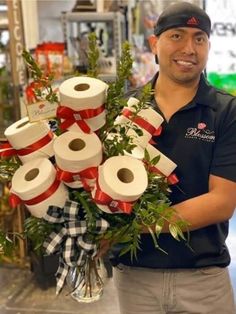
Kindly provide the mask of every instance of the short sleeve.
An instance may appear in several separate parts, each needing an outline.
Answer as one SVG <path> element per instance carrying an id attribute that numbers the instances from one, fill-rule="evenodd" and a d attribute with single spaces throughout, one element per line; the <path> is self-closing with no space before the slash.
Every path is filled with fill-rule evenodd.
<path id="1" fill-rule="evenodd" d="M 210 173 L 217 176 L 236 182 L 236 98 L 233 98 L 230 103 L 226 106 L 221 114 L 219 125 L 219 129 L 216 135 L 216 140 L 213 155 L 213 159 L 211 165 Z"/>

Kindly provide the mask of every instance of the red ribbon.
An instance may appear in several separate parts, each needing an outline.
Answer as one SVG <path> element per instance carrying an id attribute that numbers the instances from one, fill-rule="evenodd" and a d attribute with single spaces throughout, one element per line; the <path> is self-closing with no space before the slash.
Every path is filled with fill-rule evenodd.
<path id="1" fill-rule="evenodd" d="M 65 130 L 75 123 L 80 127 L 82 131 L 86 133 L 90 133 L 90 128 L 86 122 L 85 123 L 84 119 L 89 119 L 95 117 L 103 112 L 105 109 L 104 105 L 94 109 L 88 109 L 76 111 L 68 107 L 64 106 L 59 106 L 57 109 L 57 117 L 64 120 L 65 121 L 61 122 L 60 127 L 63 130 Z"/>
<path id="2" fill-rule="evenodd" d="M 129 119 L 141 127 L 141 128 L 146 130 L 146 131 L 152 135 L 155 134 L 156 136 L 155 132 L 159 132 L 157 133 L 160 134 L 160 128 L 157 129 L 147 121 L 143 118 L 137 115 L 138 116 L 133 116 L 134 114 L 133 112 L 126 108 L 122 110 L 122 115 Z"/>
<path id="3" fill-rule="evenodd" d="M 23 203 L 28 206 L 35 205 L 45 200 L 55 193 L 60 184 L 60 181 L 56 180 L 58 179 L 56 178 L 53 183 L 46 191 L 35 197 L 29 200 L 22 200 L 20 197 L 13 193 L 10 194 L 9 198 L 9 202 L 11 207 L 14 208 L 21 203 Z"/>
<path id="4" fill-rule="evenodd" d="M 97 178 L 98 174 L 98 168 L 96 167 L 91 167 L 83 170 L 79 172 L 71 172 L 60 169 L 57 165 L 57 179 L 65 182 L 69 183 L 80 180 L 83 185 L 85 189 L 85 190 L 89 191 L 91 189 L 88 184 L 87 185 L 86 179 L 93 179 Z"/>
<path id="5" fill-rule="evenodd" d="M 9 157 L 15 155 L 16 153 L 15 148 L 14 150 L 8 141 L 7 143 L 5 143 L 1 145 L 0 146 L 0 157 Z"/>
<path id="6" fill-rule="evenodd" d="M 0 151 L 0 156 L 2 157 L 6 157 L 15 155 L 24 156 L 32 153 L 38 150 L 43 147 L 50 142 L 53 138 L 53 136 L 54 136 L 52 131 L 48 131 L 50 132 L 47 134 L 42 138 L 36 142 L 24 148 L 18 149 L 14 149 L 8 142 L 0 147 L 0 149 L 5 149 L 2 151 Z"/>
<path id="7" fill-rule="evenodd" d="M 154 166 L 153 166 L 149 167 L 149 169 L 150 171 L 161 175 L 164 176 L 167 178 L 168 183 L 171 185 L 178 183 L 179 181 L 178 176 L 177 178 L 176 174 L 173 173 L 166 177 L 162 172 L 156 167 Z"/>
<path id="8" fill-rule="evenodd" d="M 93 199 L 97 204 L 106 205 L 107 205 L 112 212 L 116 212 L 120 210 L 122 210 L 124 213 L 129 214 L 132 212 L 132 206 L 133 204 L 129 202 L 125 202 L 117 200 L 113 200 L 110 196 L 101 190 L 97 181 L 97 184 L 94 196 L 93 195 Z"/>

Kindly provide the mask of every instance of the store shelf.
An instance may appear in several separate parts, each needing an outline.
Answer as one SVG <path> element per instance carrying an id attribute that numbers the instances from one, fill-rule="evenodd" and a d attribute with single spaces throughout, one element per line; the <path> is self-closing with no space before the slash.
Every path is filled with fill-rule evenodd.
<path id="1" fill-rule="evenodd" d="M 64 13 L 67 20 L 67 21 L 80 22 L 97 22 L 112 21 L 117 18 L 124 22 L 124 17 L 122 13 L 118 12 L 106 12 L 102 13 L 94 12 L 66 12 Z"/>
<path id="2" fill-rule="evenodd" d="M 74 62 L 76 66 L 84 65 L 84 60 L 86 60 L 86 48 L 83 52 L 81 48 L 83 44 L 84 33 L 91 31 L 88 26 L 89 24 L 95 32 L 102 28 L 107 34 L 108 46 L 108 51 L 105 58 L 114 57 L 113 66 L 111 72 L 108 73 L 104 71 L 99 74 L 103 75 L 108 76 L 108 80 L 113 80 L 116 75 L 115 70 L 117 61 L 121 54 L 121 48 L 122 44 L 126 39 L 126 31 L 125 16 L 120 12 L 105 12 L 101 13 L 95 12 L 64 12 L 61 17 L 64 37 L 64 40 L 67 44 L 68 55 L 71 59 L 76 61 Z"/>

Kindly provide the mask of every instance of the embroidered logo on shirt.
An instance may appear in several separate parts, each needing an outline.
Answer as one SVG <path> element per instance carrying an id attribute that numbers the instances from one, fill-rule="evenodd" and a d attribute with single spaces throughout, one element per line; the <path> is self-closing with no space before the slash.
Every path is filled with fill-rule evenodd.
<path id="1" fill-rule="evenodd" d="M 215 140 L 215 135 L 214 131 L 207 129 L 207 125 L 203 122 L 199 122 L 197 126 L 198 127 L 192 127 L 187 129 L 185 136 L 185 138 L 188 138 L 200 140 L 210 142 L 214 142 Z"/>

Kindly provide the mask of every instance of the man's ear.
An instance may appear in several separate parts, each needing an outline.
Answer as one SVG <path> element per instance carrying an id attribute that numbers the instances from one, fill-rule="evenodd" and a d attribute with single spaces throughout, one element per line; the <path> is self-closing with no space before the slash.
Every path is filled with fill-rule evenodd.
<path id="1" fill-rule="evenodd" d="M 156 54 L 156 48 L 157 40 L 158 40 L 157 36 L 153 35 L 150 35 L 148 38 L 148 42 L 151 50 L 153 54 Z"/>

